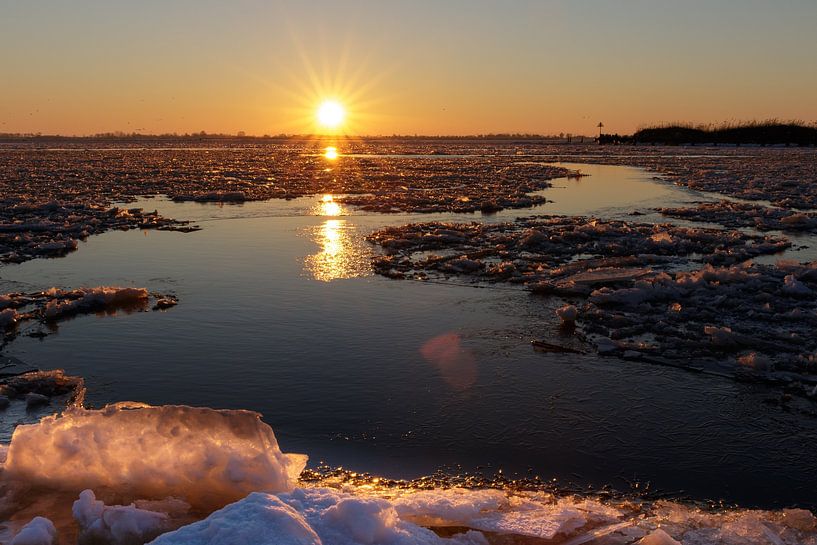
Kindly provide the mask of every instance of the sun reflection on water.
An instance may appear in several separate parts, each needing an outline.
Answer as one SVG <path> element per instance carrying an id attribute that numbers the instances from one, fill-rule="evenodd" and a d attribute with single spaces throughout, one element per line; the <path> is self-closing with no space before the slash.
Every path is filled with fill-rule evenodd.
<path id="1" fill-rule="evenodd" d="M 340 204 L 334 201 L 333 195 L 329 194 L 324 194 L 315 211 L 316 215 L 325 216 L 332 216 L 332 217 L 344 215 L 344 211 Z"/>
<path id="2" fill-rule="evenodd" d="M 312 231 L 313 240 L 321 247 L 319 252 L 309 256 L 305 259 L 305 270 L 316 280 L 327 282 L 334 280 L 364 276 L 370 273 L 369 258 L 361 238 L 353 224 L 343 219 L 328 219 Z"/>

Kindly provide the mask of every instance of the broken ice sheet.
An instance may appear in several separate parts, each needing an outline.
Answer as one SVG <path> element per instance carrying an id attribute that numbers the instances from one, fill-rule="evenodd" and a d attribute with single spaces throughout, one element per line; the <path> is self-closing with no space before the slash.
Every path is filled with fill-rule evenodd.
<path id="1" fill-rule="evenodd" d="M 763 231 L 778 230 L 788 232 L 798 232 L 817 233 L 817 214 L 813 213 L 781 208 L 765 206 L 759 204 L 735 202 L 726 200 L 714 203 L 701 203 L 694 207 L 672 208 L 659 208 L 658 212 L 669 217 L 693 221 L 715 223 L 732 228 L 750 227 Z"/>
<path id="2" fill-rule="evenodd" d="M 616 510 L 591 501 L 577 502 L 570 500 L 560 500 L 553 503 L 545 503 L 520 496 L 511 496 L 501 490 L 451 489 L 412 492 L 397 496 L 393 501 L 400 517 L 425 526 L 461 526 L 483 531 L 532 537 L 551 540 L 559 534 L 569 534 L 589 523 L 595 524 L 614 521 L 622 514 Z"/>
<path id="3" fill-rule="evenodd" d="M 486 281 L 522 283 L 551 282 L 560 278 L 566 265 L 587 260 L 581 256 L 632 261 L 633 269 L 628 274 L 633 278 L 639 275 L 639 270 L 652 262 L 680 266 L 690 262 L 707 263 L 715 265 L 735 264 L 757 256 L 780 253 L 791 245 L 786 238 L 748 234 L 743 232 L 638 223 L 574 216 L 539 216 L 503 223 L 451 223 L 431 222 L 384 228 L 369 235 L 366 239 L 382 248 L 384 255 L 373 258 L 373 268 L 377 273 L 395 277 L 421 273 L 448 276 L 468 276 Z M 610 275 L 626 273 L 610 269 Z M 574 275 L 584 271 L 573 270 Z"/>

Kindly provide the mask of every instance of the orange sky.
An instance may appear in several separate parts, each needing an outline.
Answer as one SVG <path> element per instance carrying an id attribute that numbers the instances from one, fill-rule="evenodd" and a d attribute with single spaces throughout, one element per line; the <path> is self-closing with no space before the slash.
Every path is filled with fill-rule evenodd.
<path id="1" fill-rule="evenodd" d="M 0 132 L 83 134 L 111 131 L 156 133 L 201 131 L 258 134 L 315 132 L 314 112 L 322 98 L 337 97 L 349 110 L 344 131 L 355 134 L 469 134 L 493 132 L 594 133 L 600 120 L 610 132 L 629 132 L 644 124 L 673 121 L 713 122 L 774 117 L 817 121 L 817 41 L 813 36 L 817 15 L 817 2 L 793 0 L 778 5 L 754 0 L 673 2 L 668 0 L 520 1 L 303 2 L 121 1 L 25 2 L 3 0 L 0 22 Z"/>

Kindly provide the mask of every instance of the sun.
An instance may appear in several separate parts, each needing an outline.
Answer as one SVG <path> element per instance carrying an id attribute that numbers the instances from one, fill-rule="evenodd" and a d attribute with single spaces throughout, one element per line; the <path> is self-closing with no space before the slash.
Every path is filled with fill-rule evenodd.
<path id="1" fill-rule="evenodd" d="M 318 122 L 322 127 L 329 129 L 336 129 L 343 123 L 346 113 L 344 108 L 337 100 L 324 100 L 318 108 L 316 114 Z"/>

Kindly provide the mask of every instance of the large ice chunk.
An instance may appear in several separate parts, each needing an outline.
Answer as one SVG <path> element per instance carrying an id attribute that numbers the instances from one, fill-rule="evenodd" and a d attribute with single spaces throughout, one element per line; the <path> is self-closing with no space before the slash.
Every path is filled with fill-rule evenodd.
<path id="1" fill-rule="evenodd" d="M 681 545 L 681 543 L 674 539 L 662 529 L 658 528 L 651 533 L 640 540 L 639 539 L 638 545 Z"/>
<path id="2" fill-rule="evenodd" d="M 182 498 L 196 507 L 219 507 L 241 498 L 254 491 L 278 492 L 291 490 L 306 462 L 306 455 L 282 454 L 271 428 L 261 421 L 259 413 L 237 410 L 219 410 L 181 406 L 153 406 L 121 403 L 100 410 L 70 409 L 60 416 L 47 417 L 37 424 L 18 426 L 13 435 L 6 462 L 4 479 L 20 480 L 32 485 L 80 492 L 87 488 L 116 491 L 119 496 L 160 499 L 170 496 Z"/>

